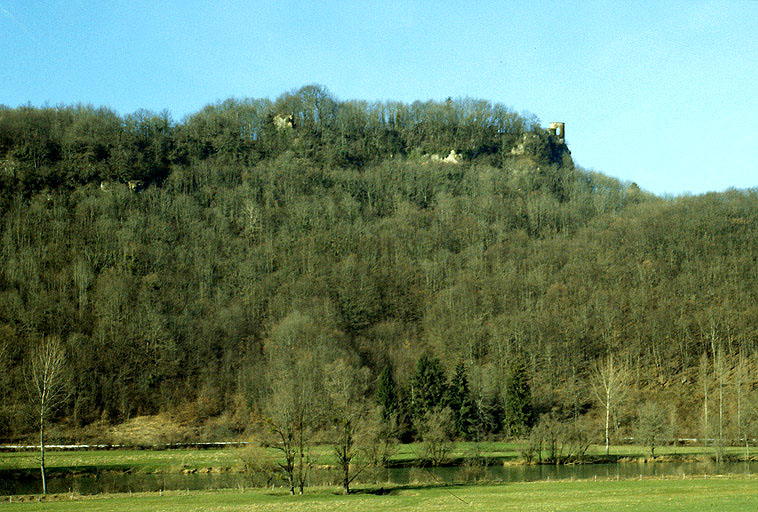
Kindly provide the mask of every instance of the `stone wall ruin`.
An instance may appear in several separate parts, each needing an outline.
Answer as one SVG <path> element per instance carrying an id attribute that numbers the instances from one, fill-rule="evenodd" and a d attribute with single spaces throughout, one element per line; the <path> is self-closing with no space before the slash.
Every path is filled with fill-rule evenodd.
<path id="1" fill-rule="evenodd" d="M 558 140 L 559 143 L 565 143 L 565 123 L 561 122 L 550 122 L 548 130 L 551 135 L 555 136 Z"/>

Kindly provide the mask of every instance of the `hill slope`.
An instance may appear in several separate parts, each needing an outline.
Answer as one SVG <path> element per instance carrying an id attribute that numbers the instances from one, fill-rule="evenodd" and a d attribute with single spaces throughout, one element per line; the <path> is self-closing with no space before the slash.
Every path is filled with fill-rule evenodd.
<path id="1" fill-rule="evenodd" d="M 600 413 L 590 387 L 593 364 L 611 354 L 631 370 L 628 398 L 615 419 L 621 431 L 630 432 L 639 403 L 652 399 L 671 404 L 672 420 L 683 436 L 701 432 L 702 390 L 722 390 L 722 426 L 732 438 L 742 432 L 757 372 L 736 370 L 756 363 L 758 200 L 755 190 L 662 200 L 606 177 L 574 168 L 567 147 L 531 120 L 486 102 L 469 100 L 404 104 L 336 101 L 321 87 L 309 86 L 273 101 L 229 99 L 174 124 L 168 116 L 140 112 L 123 118 L 107 110 L 85 107 L 0 109 L 0 140 L 2 231 L 0 238 L 0 342 L 8 345 L 0 427 L 5 438 L 19 435 L 30 428 L 24 417 L 23 363 L 33 343 L 43 335 L 57 335 L 66 343 L 73 391 L 58 419 L 77 425 L 166 411 L 198 421 L 222 417 L 226 436 L 245 430 L 271 399 L 273 378 L 294 368 L 292 361 L 312 359 L 326 375 L 331 361 L 344 357 L 377 377 L 387 365 L 407 400 L 413 401 L 411 383 L 421 354 L 436 355 L 448 377 L 463 362 L 478 406 L 502 400 L 515 360 L 525 361 L 536 415 L 552 411 L 565 419 Z M 440 161 L 452 151 L 459 155 L 457 164 Z"/>

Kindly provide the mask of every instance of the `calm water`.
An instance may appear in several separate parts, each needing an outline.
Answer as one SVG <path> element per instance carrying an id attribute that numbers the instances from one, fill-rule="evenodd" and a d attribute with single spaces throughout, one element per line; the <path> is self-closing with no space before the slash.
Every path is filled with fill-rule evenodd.
<path id="1" fill-rule="evenodd" d="M 464 482 L 485 479 L 492 482 L 513 482 L 564 479 L 618 478 L 622 479 L 659 476 L 680 476 L 722 474 L 758 474 L 758 462 L 725 463 L 718 465 L 710 463 L 667 463 L 617 463 L 613 464 L 510 466 L 491 466 L 472 471 L 457 467 L 443 468 L 397 468 L 367 472 L 359 476 L 357 482 L 370 483 L 389 482 L 399 484 L 436 482 L 441 483 Z M 203 474 L 133 474 L 104 473 L 96 475 L 48 477 L 48 491 L 52 493 L 74 492 L 84 494 L 170 490 L 193 490 L 231 488 L 248 488 L 252 486 L 270 486 L 272 482 L 267 482 L 236 473 Z M 34 494 L 40 491 L 40 480 L 0 481 L 0 494 Z M 313 470 L 310 476 L 310 485 L 339 484 L 339 474 L 332 470 Z"/>

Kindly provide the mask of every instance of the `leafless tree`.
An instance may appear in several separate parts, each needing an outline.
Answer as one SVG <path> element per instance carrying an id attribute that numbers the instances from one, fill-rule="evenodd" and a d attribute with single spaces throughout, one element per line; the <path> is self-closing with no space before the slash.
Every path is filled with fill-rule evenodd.
<path id="1" fill-rule="evenodd" d="M 312 316 L 293 311 L 272 328 L 271 334 L 265 345 L 268 364 L 267 378 L 269 389 L 268 398 L 262 408 L 265 423 L 263 443 L 280 451 L 284 461 L 279 466 L 280 471 L 288 482 L 290 493 L 294 494 L 296 488 L 303 493 L 312 463 L 309 446 L 321 414 L 320 405 L 323 401 L 323 379 L 321 373 L 332 354 L 331 349 L 334 343 L 330 330 Z"/>
<path id="2" fill-rule="evenodd" d="M 313 383 L 309 378 L 309 370 L 313 368 L 306 354 L 300 361 L 292 361 L 292 366 L 284 373 L 272 376 L 271 383 L 272 392 L 264 409 L 266 415 L 264 428 L 262 429 L 263 443 L 279 451 L 285 462 L 278 462 L 278 468 L 288 483 L 290 493 L 294 495 L 296 486 L 302 495 L 312 462 L 310 456 L 310 441 L 315 421 L 315 409 L 316 401 Z"/>
<path id="3" fill-rule="evenodd" d="M 623 365 L 616 361 L 613 355 L 609 354 L 608 356 L 594 365 L 591 376 L 591 384 L 594 397 L 604 409 L 605 413 L 605 441 L 606 455 L 609 455 L 610 439 L 609 433 L 610 427 L 610 420 L 614 410 L 623 399 L 628 389 L 627 387 L 628 373 L 626 369 Z"/>
<path id="4" fill-rule="evenodd" d="M 666 410 L 659 403 L 649 401 L 643 404 L 638 411 L 638 420 L 636 426 L 636 436 L 641 443 L 650 448 L 650 457 L 655 457 L 655 448 L 665 443 L 669 442 L 673 433 L 673 429 L 666 415 Z"/>
<path id="5" fill-rule="evenodd" d="M 743 427 L 745 446 L 745 458 L 749 460 L 750 458 L 750 440 L 758 436 L 758 393 L 754 392 L 746 397 L 746 410 L 743 416 Z"/>
<path id="6" fill-rule="evenodd" d="M 740 353 L 733 376 L 733 384 L 735 388 L 735 392 L 737 421 L 737 435 L 738 441 L 744 441 L 745 447 L 745 457 L 749 460 L 750 454 L 750 440 L 758 431 L 758 394 L 752 390 L 758 376 L 757 369 L 750 357 Z"/>
<path id="7" fill-rule="evenodd" d="M 700 359 L 699 368 L 699 374 L 700 386 L 702 387 L 703 399 L 703 434 L 704 444 L 707 446 L 710 436 L 709 412 L 708 408 L 709 404 L 709 391 L 711 382 L 710 365 L 707 354 L 703 352 Z"/>
<path id="8" fill-rule="evenodd" d="M 42 338 L 32 351 L 28 366 L 27 387 L 34 412 L 39 422 L 40 442 L 40 467 L 42 479 L 42 489 L 43 495 L 47 493 L 45 466 L 45 427 L 51 413 L 64 402 L 67 397 L 67 384 L 65 348 L 57 336 L 47 336 Z"/>
<path id="9" fill-rule="evenodd" d="M 327 367 L 326 390 L 330 408 L 329 415 L 334 427 L 333 446 L 338 465 L 342 472 L 343 494 L 349 494 L 351 482 L 370 465 L 371 461 L 367 455 L 364 432 L 371 410 L 365 398 L 370 375 L 367 368 L 356 368 L 345 359 L 341 358 Z"/>
<path id="10" fill-rule="evenodd" d="M 422 442 L 420 446 L 419 458 L 432 466 L 439 466 L 446 463 L 453 447 L 452 438 L 452 434 L 454 427 L 452 412 L 449 406 L 441 409 L 436 409 L 426 412 L 423 417 L 418 420 L 414 426 L 421 436 Z"/>
<path id="11" fill-rule="evenodd" d="M 720 343 L 714 353 L 713 364 L 713 368 L 718 388 L 718 420 L 718 436 L 716 453 L 718 463 L 722 460 L 724 448 L 724 379 L 726 370 L 725 367 L 723 348 Z"/>

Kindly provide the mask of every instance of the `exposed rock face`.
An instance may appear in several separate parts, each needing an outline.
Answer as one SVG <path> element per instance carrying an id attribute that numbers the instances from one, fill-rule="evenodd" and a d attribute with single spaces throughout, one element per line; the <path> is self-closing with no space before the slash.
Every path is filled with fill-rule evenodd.
<path id="1" fill-rule="evenodd" d="M 511 155 L 523 155 L 527 152 L 527 148 L 531 145 L 535 144 L 539 139 L 538 135 L 534 133 L 529 132 L 523 133 L 522 137 L 518 144 L 511 149 Z"/>
<path id="2" fill-rule="evenodd" d="M 140 180 L 130 180 L 125 184 L 129 191 L 133 193 L 141 191 L 143 188 L 144 183 Z M 124 184 L 115 183 L 113 182 L 101 181 L 99 187 L 101 191 L 106 192 L 111 192 L 115 188 L 117 189 L 124 186 Z"/>
<path id="3" fill-rule="evenodd" d="M 565 141 L 565 123 L 559 122 L 552 122 L 546 130 L 539 130 L 532 132 L 527 132 L 523 133 L 520 139 L 510 150 L 511 156 L 530 158 L 540 160 L 546 163 L 564 163 L 568 165 L 574 165 L 570 160 L 570 151 Z"/>
<path id="4" fill-rule="evenodd" d="M 452 164 L 460 164 L 461 160 L 461 155 L 456 154 L 455 150 L 451 150 L 447 157 L 443 158 L 437 154 L 433 154 L 430 156 L 430 160 L 436 162 L 440 162 Z"/>

